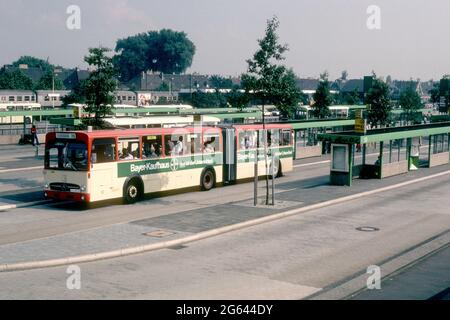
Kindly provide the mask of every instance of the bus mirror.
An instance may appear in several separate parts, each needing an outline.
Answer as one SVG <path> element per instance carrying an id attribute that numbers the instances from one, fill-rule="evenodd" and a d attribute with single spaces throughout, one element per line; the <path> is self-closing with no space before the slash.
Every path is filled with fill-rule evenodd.
<path id="1" fill-rule="evenodd" d="M 96 153 L 92 153 L 91 158 L 91 162 L 92 164 L 97 162 L 97 154 Z"/>

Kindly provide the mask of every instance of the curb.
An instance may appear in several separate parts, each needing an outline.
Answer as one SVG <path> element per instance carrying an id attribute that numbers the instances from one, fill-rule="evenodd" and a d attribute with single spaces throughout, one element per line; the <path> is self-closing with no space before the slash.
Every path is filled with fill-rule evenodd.
<path id="1" fill-rule="evenodd" d="M 0 206 L 0 212 L 2 212 L 13 209 L 25 207 L 29 207 L 38 205 L 45 204 L 53 201 L 51 200 L 38 200 L 40 201 L 29 202 L 16 204 L 6 205 Z"/>
<path id="2" fill-rule="evenodd" d="M 450 174 L 450 170 L 409 181 L 407 181 L 373 190 L 363 192 L 315 204 L 308 206 L 290 210 L 276 214 L 235 224 L 206 231 L 179 239 L 167 241 L 146 245 L 91 254 L 62 258 L 18 263 L 0 264 L 0 272 L 20 271 L 33 269 L 53 267 L 72 264 L 90 262 L 105 259 L 115 258 L 135 254 L 153 251 L 173 247 L 204 239 L 249 227 L 289 217 L 297 214 L 330 206 L 346 202 L 367 196 L 387 191 L 420 182 L 429 180 Z"/>

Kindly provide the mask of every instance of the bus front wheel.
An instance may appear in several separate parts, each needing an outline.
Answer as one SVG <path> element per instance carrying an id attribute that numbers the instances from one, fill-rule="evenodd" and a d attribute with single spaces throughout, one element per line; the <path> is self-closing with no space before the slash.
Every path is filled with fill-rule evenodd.
<path id="1" fill-rule="evenodd" d="M 202 172 L 201 179 L 201 187 L 203 191 L 208 191 L 212 189 L 215 185 L 215 174 L 213 170 L 209 168 L 207 168 Z"/>
<path id="2" fill-rule="evenodd" d="M 132 204 L 136 202 L 140 199 L 142 195 L 142 191 L 140 183 L 135 179 L 129 181 L 125 189 L 124 199 L 128 204 Z"/>

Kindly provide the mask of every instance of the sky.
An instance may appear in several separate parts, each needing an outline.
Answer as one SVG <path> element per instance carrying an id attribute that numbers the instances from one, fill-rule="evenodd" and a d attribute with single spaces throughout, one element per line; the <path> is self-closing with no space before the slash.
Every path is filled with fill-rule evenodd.
<path id="1" fill-rule="evenodd" d="M 36 56 L 62 66 L 86 68 L 83 58 L 90 47 L 103 46 L 114 48 L 117 40 L 138 33 L 166 28 L 185 32 L 196 46 L 196 53 L 191 67 L 186 72 L 238 76 L 247 70 L 246 59 L 250 59 L 257 48 L 257 40 L 263 37 L 267 20 L 276 15 L 280 22 L 279 34 L 280 42 L 288 44 L 289 48 L 284 64 L 301 77 L 318 77 L 325 69 L 333 80 L 338 78 L 343 70 L 347 70 L 350 78 L 359 78 L 375 71 L 378 76 L 391 75 L 393 79 L 437 79 L 450 72 L 450 42 L 448 36 L 450 28 L 450 0 L 221 0 L 11 0 L 0 0 L 0 65 L 10 63 L 23 55 Z M 71 5 L 77 5 L 80 9 L 81 28 L 73 30 L 67 28 L 67 8 Z M 373 11 L 366 13 L 370 5 L 379 7 L 379 29 L 368 29 L 367 20 L 373 21 Z"/>

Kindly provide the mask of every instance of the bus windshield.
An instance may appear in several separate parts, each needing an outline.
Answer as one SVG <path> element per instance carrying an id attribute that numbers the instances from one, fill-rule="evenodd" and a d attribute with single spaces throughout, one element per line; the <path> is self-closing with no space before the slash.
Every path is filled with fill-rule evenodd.
<path id="1" fill-rule="evenodd" d="M 66 170 L 75 171 L 84 171 L 88 169 L 88 155 L 87 146 L 84 142 L 74 141 L 55 140 L 50 142 L 46 147 L 45 154 L 45 168 L 48 169 Z"/>

